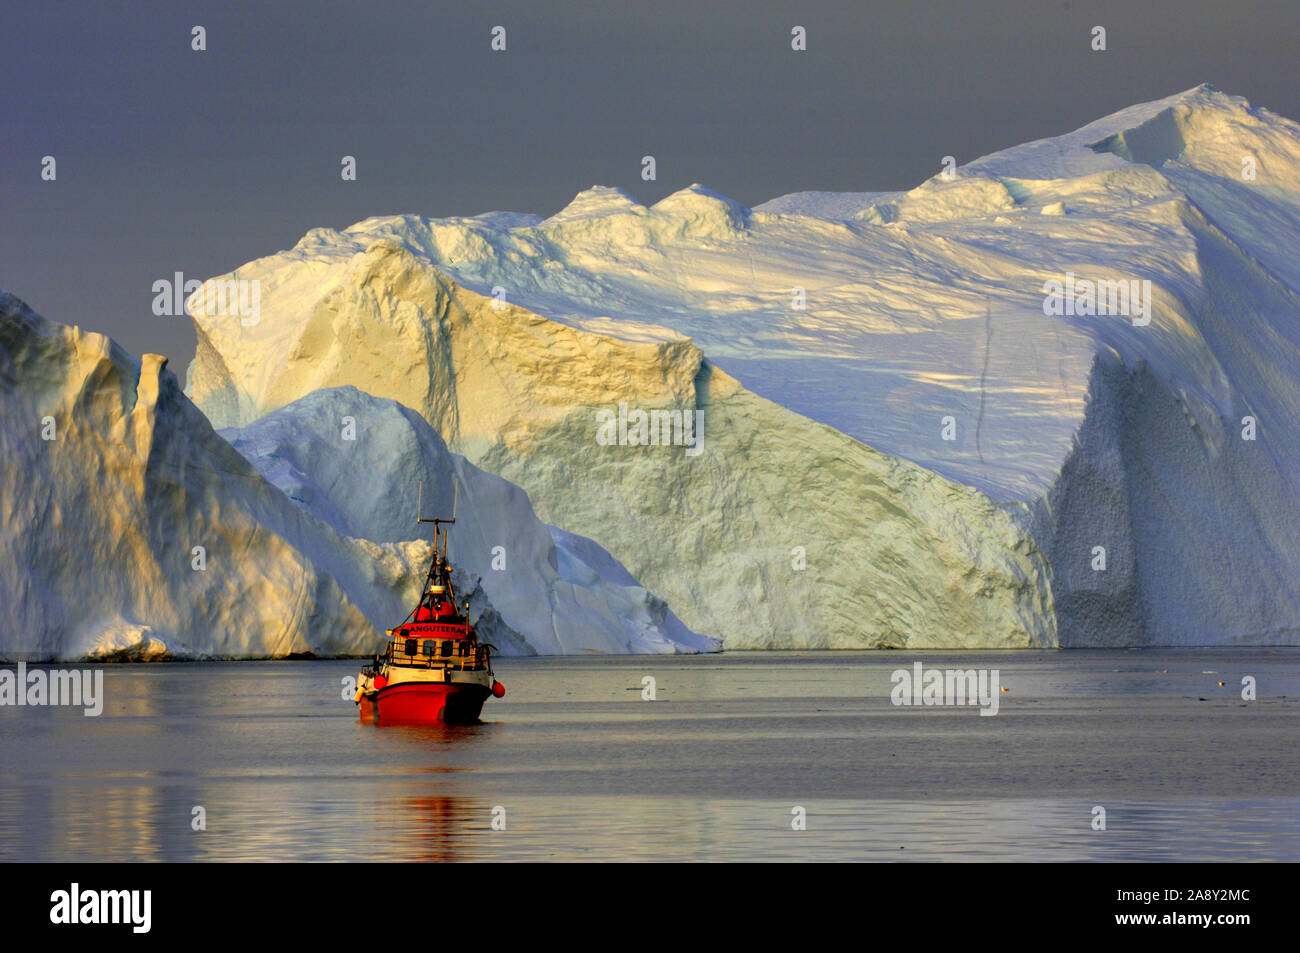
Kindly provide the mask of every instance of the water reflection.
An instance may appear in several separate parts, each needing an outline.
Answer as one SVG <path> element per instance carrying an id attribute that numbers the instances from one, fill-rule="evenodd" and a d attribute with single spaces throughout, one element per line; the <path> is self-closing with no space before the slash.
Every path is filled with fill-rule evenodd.
<path id="1" fill-rule="evenodd" d="M 450 862 L 474 859 L 475 852 L 470 841 L 473 831 L 489 829 L 490 805 L 471 798 L 443 796 L 404 797 L 384 815 L 387 824 L 384 834 L 391 844 L 404 845 L 395 850 L 386 847 L 381 853 L 394 859 L 415 860 L 426 862 Z"/>
<path id="2" fill-rule="evenodd" d="M 356 663 L 106 666 L 104 715 L 94 719 L 66 709 L 0 708 L 0 859 L 46 861 L 197 860 L 418 861 L 509 860 L 1300 860 L 1300 763 L 1293 743 L 1300 714 L 1300 653 L 1169 653 L 1017 653 L 946 656 L 963 667 L 996 666 L 1012 690 L 996 719 L 953 710 L 901 712 L 887 702 L 898 654 L 626 659 L 502 660 L 513 693 L 489 708 L 490 721 L 474 725 L 375 726 L 362 723 L 340 688 Z M 1249 669 L 1265 688 L 1250 710 L 1238 706 L 1229 674 Z M 642 703 L 638 687 L 643 674 L 656 675 L 660 700 Z M 1091 808 L 1106 805 L 1108 830 L 1091 830 Z M 791 830 L 791 807 L 807 809 L 807 830 Z M 505 810 L 505 829 L 492 829 L 495 807 Z M 195 829 L 194 808 L 202 806 L 206 827 Z"/>

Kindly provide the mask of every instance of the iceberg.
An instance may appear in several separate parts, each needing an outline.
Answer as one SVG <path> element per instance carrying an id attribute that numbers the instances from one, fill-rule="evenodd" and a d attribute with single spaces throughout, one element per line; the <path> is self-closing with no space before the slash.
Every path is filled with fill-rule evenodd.
<path id="1" fill-rule="evenodd" d="M 412 408 L 473 464 L 522 487 L 542 520 L 592 539 L 671 606 L 687 627 L 722 637 L 729 648 L 785 648 L 1293 644 L 1300 640 L 1300 299 L 1300 126 L 1244 100 L 1205 86 L 1110 115 L 1075 132 L 988 155 L 899 193 L 795 193 L 750 209 L 696 184 L 647 207 L 619 190 L 593 187 L 554 216 L 385 217 L 309 234 L 292 249 L 242 265 L 236 276 L 261 283 L 262 320 L 255 326 L 203 315 L 186 391 L 220 427 L 241 427 L 319 389 L 351 385 Z M 674 448 L 597 444 L 595 413 L 623 403 L 645 410 L 706 410 L 707 446 L 692 460 Z M 1045 314 L 1047 290 L 1071 275 L 1100 288 L 1141 288 L 1142 318 L 1085 307 Z"/>
<path id="2" fill-rule="evenodd" d="M 688 630 L 658 598 L 588 541 L 541 524 L 521 490 L 454 457 L 427 423 L 403 407 L 353 391 L 322 392 L 229 436 L 255 461 L 250 464 L 189 400 L 159 354 L 137 361 L 107 337 L 43 320 L 15 297 L 0 291 L 0 457 L 0 656 L 10 660 L 212 658 L 367 655 L 379 648 L 383 628 L 399 623 L 416 599 L 432 549 L 426 540 L 413 538 L 417 480 L 424 478 L 430 504 L 450 509 L 453 480 L 461 482 L 459 571 L 481 632 L 506 654 L 716 651 L 717 641 Z M 508 547 L 510 572 L 493 572 L 483 558 L 488 542 Z M 354 448 L 334 425 L 345 412 L 361 422 Z"/>

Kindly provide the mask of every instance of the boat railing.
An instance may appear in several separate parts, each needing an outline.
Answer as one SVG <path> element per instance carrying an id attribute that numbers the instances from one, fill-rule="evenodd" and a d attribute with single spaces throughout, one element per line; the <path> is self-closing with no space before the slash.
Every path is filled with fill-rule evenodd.
<path id="1" fill-rule="evenodd" d="M 447 640 L 398 638 L 390 642 L 384 659 L 393 664 L 410 668 L 443 668 L 462 671 L 479 670 L 487 667 L 489 662 L 489 650 L 483 646 L 464 639 Z M 415 649 L 408 653 L 407 648 Z"/>

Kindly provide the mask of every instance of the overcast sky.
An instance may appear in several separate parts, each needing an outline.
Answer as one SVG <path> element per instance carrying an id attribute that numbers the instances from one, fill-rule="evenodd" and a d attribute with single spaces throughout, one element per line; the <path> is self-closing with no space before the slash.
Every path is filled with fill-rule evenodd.
<path id="1" fill-rule="evenodd" d="M 344 227 L 367 216 L 406 212 L 435 216 L 509 210 L 551 214 L 593 183 L 620 186 L 647 204 L 695 181 L 749 205 L 797 190 L 873 191 L 911 188 L 935 173 L 944 154 L 965 162 L 1000 148 L 1072 130 L 1109 112 L 1208 82 L 1292 118 L 1300 118 L 1300 89 L 1295 72 L 1300 2 L 1051 2 L 668 2 L 320 2 L 303 3 L 7 2 L 1 15 L 0 284 L 49 318 L 112 334 L 133 353 L 164 352 L 181 376 L 194 351 L 189 321 L 152 315 L 152 283 L 177 271 L 200 280 L 293 245 L 312 226 Z M 642 182 L 640 158 L 656 156 L 658 181 Z M 357 181 L 340 178 L 342 155 L 357 157 Z M 807 52 L 789 48 L 794 25 L 807 28 Z M 191 28 L 205 26 L 207 51 L 191 51 Z M 1091 30 L 1107 27 L 1107 51 L 1091 51 Z M 41 181 L 42 156 L 56 157 L 57 180 Z M 506 52 L 491 51 L 491 29 L 506 27 Z"/>

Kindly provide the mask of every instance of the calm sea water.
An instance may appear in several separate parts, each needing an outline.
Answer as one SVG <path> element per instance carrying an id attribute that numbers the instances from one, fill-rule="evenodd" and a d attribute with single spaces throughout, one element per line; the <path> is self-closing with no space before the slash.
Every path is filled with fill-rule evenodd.
<path id="1" fill-rule="evenodd" d="M 509 694 L 486 704 L 483 724 L 469 727 L 379 728 L 359 723 L 341 680 L 357 671 L 356 662 L 213 663 L 105 666 L 105 712 L 89 719 L 73 708 L 0 708 L 0 859 L 32 861 L 233 860 L 1300 860 L 1300 649 L 966 653 L 734 653 L 713 657 L 500 659 L 495 667 Z M 997 668 L 1003 692 L 997 717 L 980 717 L 975 708 L 901 708 L 890 704 L 891 672 L 917 661 L 940 668 Z M 1247 674 L 1257 680 L 1258 700 L 1243 703 L 1240 683 Z M 655 677 L 657 700 L 642 701 L 642 678 Z M 1091 829 L 1096 806 L 1106 809 L 1106 831 Z M 806 830 L 792 830 L 795 807 L 806 812 Z M 194 831 L 195 807 L 203 807 L 207 829 Z"/>

